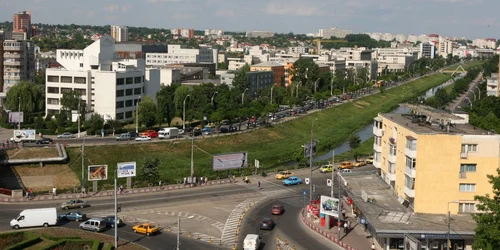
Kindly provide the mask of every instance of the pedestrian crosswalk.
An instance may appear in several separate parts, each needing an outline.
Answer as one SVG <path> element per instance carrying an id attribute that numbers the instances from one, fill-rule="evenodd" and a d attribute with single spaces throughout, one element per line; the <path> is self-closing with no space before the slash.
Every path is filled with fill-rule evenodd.
<path id="1" fill-rule="evenodd" d="M 238 238 L 237 230 L 239 232 L 240 219 L 242 215 L 249 207 L 253 206 L 267 197 L 260 197 L 258 198 L 249 198 L 242 202 L 237 206 L 233 210 L 226 221 L 225 225 L 221 239 L 223 245 L 231 247 L 235 244 Z"/>

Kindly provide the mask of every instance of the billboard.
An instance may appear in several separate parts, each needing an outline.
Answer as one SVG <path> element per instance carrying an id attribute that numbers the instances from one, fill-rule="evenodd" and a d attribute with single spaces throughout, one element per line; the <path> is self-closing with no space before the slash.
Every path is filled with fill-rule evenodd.
<path id="1" fill-rule="evenodd" d="M 14 140 L 18 141 L 19 140 L 36 140 L 36 131 L 34 130 L 14 130 Z"/>
<path id="2" fill-rule="evenodd" d="M 320 213 L 333 216 L 338 218 L 339 216 L 339 199 L 330 197 L 328 196 L 323 196 L 322 194 L 321 198 L 321 202 Z"/>
<path id="3" fill-rule="evenodd" d="M 212 166 L 214 171 L 220 171 L 234 169 L 238 169 L 243 168 L 248 166 L 247 152 L 240 152 L 238 153 L 233 153 L 225 154 L 213 155 L 212 160 Z"/>
<path id="4" fill-rule="evenodd" d="M 125 177 L 135 177 L 136 175 L 136 162 L 125 162 L 123 163 L 118 163 L 117 166 L 117 176 L 118 178 Z"/>
<path id="5" fill-rule="evenodd" d="M 9 112 L 9 123 L 24 123 L 23 119 L 24 115 L 23 117 L 23 112 Z"/>
<path id="6" fill-rule="evenodd" d="M 308 143 L 304 145 L 304 158 L 309 158 L 311 153 L 313 157 L 316 153 L 316 141 L 311 142 L 313 143 Z"/>
<path id="7" fill-rule="evenodd" d="M 106 165 L 90 165 L 88 168 L 88 180 L 90 181 L 107 180 L 108 174 L 108 166 Z"/>

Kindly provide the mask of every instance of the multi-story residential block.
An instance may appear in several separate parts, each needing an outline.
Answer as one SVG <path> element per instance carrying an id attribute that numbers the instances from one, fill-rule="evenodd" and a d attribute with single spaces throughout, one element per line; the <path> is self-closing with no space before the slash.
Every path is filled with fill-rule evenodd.
<path id="1" fill-rule="evenodd" d="M 419 51 L 415 48 L 377 48 L 375 51 L 375 57 L 378 63 L 377 75 L 379 75 L 383 72 L 403 72 L 406 68 L 410 64 L 418 59 Z"/>
<path id="2" fill-rule="evenodd" d="M 175 29 L 171 29 L 170 31 L 172 35 L 181 37 L 190 39 L 193 38 L 194 38 L 194 29 L 176 28 Z"/>
<path id="3" fill-rule="evenodd" d="M 2 60 L 3 66 L 3 80 L 0 84 L 3 84 L 0 89 L 0 99 L 4 100 L 9 89 L 20 81 L 34 81 L 35 73 L 35 57 L 34 52 L 35 50 L 33 41 L 28 40 L 4 40 L 1 44 L 3 52 L 0 59 Z"/>
<path id="4" fill-rule="evenodd" d="M 332 37 L 341 38 L 345 38 L 346 35 L 351 34 L 352 34 L 352 31 L 350 30 L 346 30 L 338 29 L 335 27 L 333 27 L 329 29 L 319 29 L 319 36 L 324 39 L 329 39 Z"/>
<path id="5" fill-rule="evenodd" d="M 320 59 L 315 61 L 316 64 L 327 65 L 328 65 L 329 69 L 329 72 L 334 73 L 335 73 L 336 70 L 341 70 L 346 69 L 346 62 L 344 58 L 337 58 L 325 60 L 321 60 L 321 57 Z"/>
<path id="6" fill-rule="evenodd" d="M 407 201 L 416 213 L 431 214 L 447 214 L 447 207 L 452 214 L 476 212 L 477 203 L 474 199 L 475 195 L 491 194 L 492 188 L 488 181 L 487 175 L 495 175 L 500 163 L 500 136 L 468 124 L 468 114 L 453 114 L 436 111 L 429 107 L 406 105 L 415 111 L 415 115 L 394 113 L 380 114 L 375 118 L 373 130 L 374 136 L 374 166 L 379 169 L 381 178 L 392 188 L 402 201 Z"/>
<path id="7" fill-rule="evenodd" d="M 453 42 L 447 39 L 440 37 L 439 39 L 438 54 L 444 58 L 451 54 L 452 56 L 453 52 Z"/>
<path id="8" fill-rule="evenodd" d="M 252 72 L 259 71 L 272 71 L 273 73 L 274 78 L 273 85 L 275 82 L 278 86 L 282 86 L 284 84 L 284 80 L 285 74 L 284 75 L 285 67 L 285 66 L 281 64 L 274 62 L 266 62 L 254 65 L 253 64 L 250 68 L 251 73 Z"/>
<path id="9" fill-rule="evenodd" d="M 168 49 L 167 45 L 162 44 L 158 43 L 151 43 L 129 42 L 122 43 L 116 43 L 115 50 L 119 57 L 123 59 L 146 59 L 146 53 L 167 53 Z"/>
<path id="10" fill-rule="evenodd" d="M 170 64 L 196 63 L 218 63 L 218 50 L 209 48 L 191 49 L 186 49 L 178 45 L 168 45 L 167 53 L 146 53 L 146 65 L 151 66 L 162 66 Z"/>
<path id="11" fill-rule="evenodd" d="M 115 51 L 115 40 L 110 36 L 106 35 L 83 50 L 57 49 L 57 62 L 61 64 L 63 68 L 50 68 L 46 70 L 46 115 L 51 116 L 59 112 L 62 108 L 60 100 L 65 92 L 73 91 L 79 93 L 88 113 L 97 113 L 109 119 L 124 120 L 132 119 L 136 106 L 137 100 L 141 97 L 147 96 L 155 100 L 156 94 L 160 88 L 160 71 L 156 69 L 145 69 L 144 59 L 117 59 Z"/>
<path id="12" fill-rule="evenodd" d="M 430 42 L 422 42 L 420 45 L 420 57 L 418 58 L 434 58 L 435 56 L 435 47 L 434 43 Z"/>
<path id="13" fill-rule="evenodd" d="M 499 89 L 499 77 L 498 73 L 492 73 L 490 77 L 487 78 L 487 84 L 486 86 L 487 96 L 500 96 Z"/>
<path id="14" fill-rule="evenodd" d="M 309 47 L 303 46 L 297 46 L 293 47 L 288 47 L 287 49 L 289 54 L 293 54 L 298 56 L 299 55 L 304 54 L 308 54 L 309 52 Z"/>
<path id="15" fill-rule="evenodd" d="M 113 37 L 114 38 L 116 42 L 124 42 L 128 41 L 128 28 L 125 26 L 111 26 L 111 37 Z"/>
<path id="16" fill-rule="evenodd" d="M 372 60 L 373 56 L 373 50 L 370 50 L 365 47 L 357 47 L 351 48 L 343 47 L 337 50 L 332 50 L 331 49 L 330 54 L 332 58 L 343 58 L 346 60 Z"/>
<path id="17" fill-rule="evenodd" d="M 231 71 L 236 71 L 240 69 L 244 66 L 248 64 L 247 63 L 243 61 L 239 58 L 228 58 L 228 70 Z"/>
<path id="18" fill-rule="evenodd" d="M 224 36 L 224 31 L 220 29 L 206 29 L 204 35 L 205 33 L 205 36 L 215 37 L 219 38 Z"/>
<path id="19" fill-rule="evenodd" d="M 29 11 L 22 11 L 18 13 L 13 15 L 12 34 L 13 32 L 12 36 L 15 37 L 15 40 L 24 40 L 28 39 L 33 35 L 34 35 L 32 31 L 33 29 L 32 25 L 31 24 L 31 12 Z M 24 38 L 20 38 L 15 34 L 26 34 L 24 35 L 20 35 Z"/>
<path id="20" fill-rule="evenodd" d="M 486 39 L 477 39 L 473 40 L 473 45 L 478 47 L 481 48 L 488 48 L 495 49 L 496 47 L 496 39 L 494 38 L 488 38 Z"/>
<path id="21" fill-rule="evenodd" d="M 275 33 L 270 31 L 247 31 L 246 33 L 246 37 L 251 38 L 258 38 L 256 37 L 266 38 L 273 37 Z"/>

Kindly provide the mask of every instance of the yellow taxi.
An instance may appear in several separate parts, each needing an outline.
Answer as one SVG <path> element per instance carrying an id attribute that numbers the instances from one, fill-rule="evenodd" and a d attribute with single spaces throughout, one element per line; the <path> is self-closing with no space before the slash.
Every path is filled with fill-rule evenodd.
<path id="1" fill-rule="evenodd" d="M 353 163 L 349 162 L 345 161 L 347 162 L 344 162 L 340 163 L 338 168 L 341 169 L 352 169 L 353 167 Z"/>
<path id="2" fill-rule="evenodd" d="M 365 162 L 368 164 L 373 164 L 374 157 L 372 156 L 368 158 L 368 160 L 367 158 Z"/>
<path id="3" fill-rule="evenodd" d="M 358 161 L 354 163 L 353 166 L 355 167 L 359 167 L 367 165 L 366 161 Z"/>
<path id="4" fill-rule="evenodd" d="M 159 232 L 159 228 L 152 224 L 148 223 L 141 223 L 143 224 L 136 225 L 132 228 L 134 233 L 138 233 L 145 234 L 148 236 L 152 235 L 150 234 L 155 234 Z"/>
<path id="5" fill-rule="evenodd" d="M 286 171 L 282 171 L 277 174 L 276 174 L 275 178 L 279 180 L 286 179 L 287 179 L 293 175 L 295 173 L 288 171 L 290 170 L 284 170 Z"/>
<path id="6" fill-rule="evenodd" d="M 330 165 L 325 165 L 320 168 L 320 172 L 323 173 L 331 173 L 333 170 L 333 165 L 328 164 Z"/>

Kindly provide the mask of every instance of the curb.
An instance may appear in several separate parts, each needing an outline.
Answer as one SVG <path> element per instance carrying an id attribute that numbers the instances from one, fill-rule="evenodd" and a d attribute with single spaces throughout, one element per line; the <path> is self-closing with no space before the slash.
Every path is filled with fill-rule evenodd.
<path id="1" fill-rule="evenodd" d="M 306 221 L 306 219 L 303 215 L 303 209 L 300 214 L 301 220 L 301 221 L 311 229 L 324 237 L 329 240 L 341 247 L 348 250 L 357 250 L 344 242 L 336 238 L 334 235 L 322 230 L 321 228 L 317 227 L 312 223 L 308 221 Z"/>
<path id="2" fill-rule="evenodd" d="M 186 189 L 200 187 L 211 186 L 216 185 L 220 185 L 232 183 L 230 180 L 216 180 L 212 181 L 208 181 L 207 183 L 198 185 L 190 184 L 185 185 L 183 184 L 170 185 L 162 187 L 149 187 L 134 189 L 126 190 L 118 196 L 133 194 L 139 194 L 159 192 L 165 191 Z M 0 202 L 8 203 L 11 202 L 19 202 L 42 201 L 60 200 L 71 199 L 85 198 L 100 197 L 109 197 L 114 195 L 114 191 L 102 191 L 104 192 L 99 192 L 92 195 L 72 194 L 63 194 L 55 196 L 47 195 L 37 196 L 32 199 L 26 199 L 24 196 L 19 198 L 4 198 L 0 200 Z"/>

